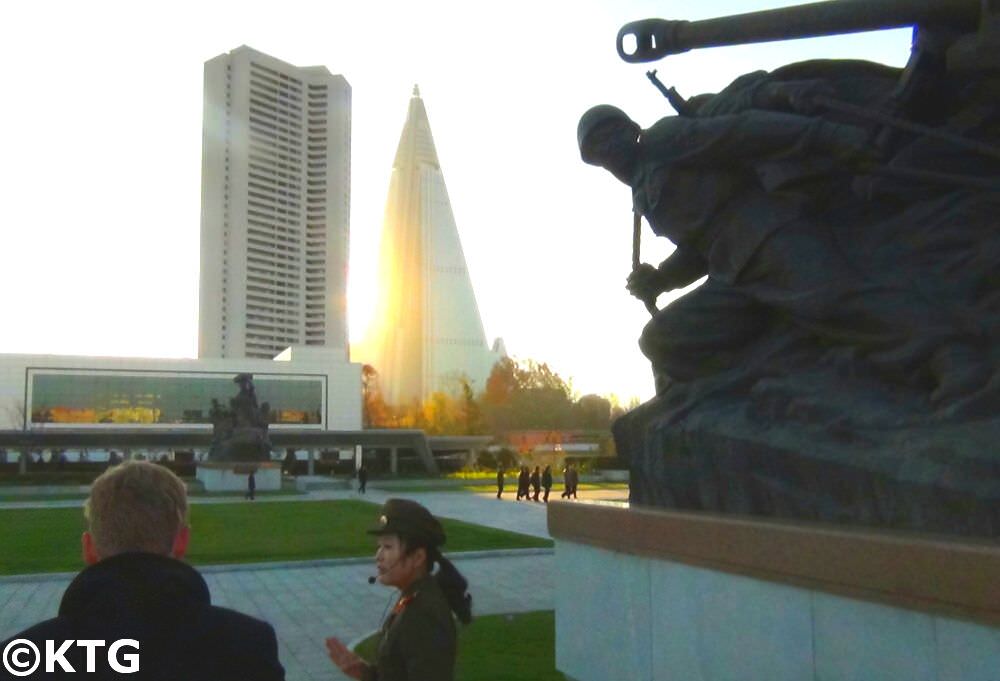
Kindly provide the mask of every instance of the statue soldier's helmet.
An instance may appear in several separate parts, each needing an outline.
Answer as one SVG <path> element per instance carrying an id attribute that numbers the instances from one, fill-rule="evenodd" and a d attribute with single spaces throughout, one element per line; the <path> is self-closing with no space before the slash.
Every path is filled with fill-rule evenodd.
<path id="1" fill-rule="evenodd" d="M 603 104 L 592 107 L 581 116 L 577 130 L 577 138 L 582 160 L 587 163 L 594 164 L 595 160 L 592 150 L 592 144 L 586 144 L 589 137 L 599 128 L 610 122 L 618 122 L 634 128 L 637 134 L 640 128 L 623 110 L 611 105 Z"/>

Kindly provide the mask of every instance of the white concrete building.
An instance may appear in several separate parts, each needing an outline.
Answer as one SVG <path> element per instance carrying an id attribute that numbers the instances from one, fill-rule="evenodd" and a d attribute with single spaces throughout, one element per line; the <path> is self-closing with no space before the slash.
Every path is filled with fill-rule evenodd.
<path id="1" fill-rule="evenodd" d="M 393 166 L 380 245 L 379 294 L 375 315 L 365 343 L 358 354 L 378 371 L 382 393 L 388 403 L 399 405 L 426 398 L 431 392 L 453 388 L 455 378 L 462 375 L 471 380 L 475 391 L 482 390 L 494 363 L 506 354 L 499 338 L 491 349 L 487 341 L 424 105 L 415 86 Z"/>
<path id="2" fill-rule="evenodd" d="M 290 345 L 319 346 L 335 349 L 347 360 L 348 336 L 346 306 L 350 188 L 351 87 L 345 79 L 321 66 L 296 67 L 244 46 L 205 62 L 204 79 L 199 356 L 205 358 L 256 358 L 269 360 Z"/>
<path id="3" fill-rule="evenodd" d="M 213 399 L 225 407 L 238 390 L 232 379 L 239 373 L 252 373 L 258 399 L 271 407 L 271 429 L 361 430 L 361 365 L 344 362 L 337 350 L 307 347 L 291 347 L 273 360 L 243 359 L 162 359 L 0 354 L 0 430 L 42 430 L 64 428 L 133 428 L 145 426 L 158 428 L 211 430 L 210 413 Z"/>

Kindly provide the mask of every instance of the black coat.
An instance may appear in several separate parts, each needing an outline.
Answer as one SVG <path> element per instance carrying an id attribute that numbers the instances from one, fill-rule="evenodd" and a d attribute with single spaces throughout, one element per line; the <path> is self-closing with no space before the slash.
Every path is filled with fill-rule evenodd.
<path id="1" fill-rule="evenodd" d="M 537 492 L 540 488 L 540 477 L 539 472 L 535 471 L 530 474 L 530 486 Z"/>
<path id="2" fill-rule="evenodd" d="M 44 674 L 44 663 L 29 678 L 33 680 L 83 677 L 92 681 L 121 681 L 124 677 L 136 681 L 281 681 L 285 673 L 279 661 L 274 630 L 269 624 L 235 611 L 211 605 L 208 587 L 199 573 L 187 564 L 164 556 L 145 553 L 129 553 L 111 557 L 83 570 L 71 583 L 62 597 L 58 616 L 38 624 L 8 639 L 27 639 L 35 643 L 44 656 L 46 639 L 60 640 L 105 639 L 106 647 L 96 649 L 96 673 L 86 674 L 86 649 L 72 644 L 64 656 L 76 673 L 61 672 L 57 663 L 52 674 Z M 139 672 L 121 675 L 108 666 L 108 649 L 114 641 L 125 638 L 139 641 Z M 122 665 L 130 664 L 121 656 L 137 652 L 132 648 L 123 648 L 116 657 Z M 5 676 L 6 670 L 0 664 L 0 679 L 17 678 Z M 6 647 L 7 641 L 0 643 L 0 651 Z"/>
<path id="3" fill-rule="evenodd" d="M 522 470 L 519 474 L 518 479 L 518 487 L 519 491 L 526 493 L 529 488 L 530 474 L 526 470 Z"/>

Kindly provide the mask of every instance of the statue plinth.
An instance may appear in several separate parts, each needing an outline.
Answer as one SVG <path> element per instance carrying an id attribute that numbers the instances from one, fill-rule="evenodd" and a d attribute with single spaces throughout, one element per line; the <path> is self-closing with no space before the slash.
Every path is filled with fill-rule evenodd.
<path id="1" fill-rule="evenodd" d="M 873 398 L 870 391 L 851 392 L 849 383 L 824 381 L 815 370 L 807 375 L 741 391 L 722 391 L 685 405 L 682 397 L 694 390 L 676 388 L 620 418 L 614 425 L 616 448 L 630 466 L 630 500 L 633 504 L 683 510 L 720 512 L 992 538 L 1000 535 L 1000 466 L 996 443 L 1000 441 L 1000 419 L 947 420 L 934 418 L 915 396 L 895 395 L 896 403 Z M 837 386 L 825 393 L 822 386 Z"/>
<path id="2" fill-rule="evenodd" d="M 216 462 L 206 461 L 198 464 L 196 470 L 196 479 L 201 482 L 206 492 L 245 492 L 248 487 L 248 477 L 253 472 L 255 476 L 255 491 L 281 491 L 281 462 Z"/>
<path id="3" fill-rule="evenodd" d="M 997 543 L 752 518 L 554 500 L 547 505 L 548 527 L 555 544 L 556 652 L 557 669 L 579 681 L 615 679 L 761 679 L 791 681 L 814 678 L 869 678 L 894 681 L 933 677 L 933 670 L 948 669 L 948 678 L 965 681 L 989 678 L 1000 665 L 1000 590 L 995 589 L 1000 570 L 1000 548 Z M 614 598 L 581 598 L 580 584 L 599 594 L 614 593 Z"/>

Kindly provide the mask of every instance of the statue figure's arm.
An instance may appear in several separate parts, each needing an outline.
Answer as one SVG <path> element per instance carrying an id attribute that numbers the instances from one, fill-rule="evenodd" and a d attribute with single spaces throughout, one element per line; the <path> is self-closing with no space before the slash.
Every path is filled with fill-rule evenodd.
<path id="1" fill-rule="evenodd" d="M 868 132 L 860 127 L 832 122 L 819 118 L 775 111 L 749 110 L 741 113 L 703 118 L 671 117 L 660 121 L 643 134 L 642 140 L 644 157 L 651 163 L 683 166 L 716 168 L 730 166 L 734 160 L 748 162 L 797 158 L 813 154 L 828 155 L 845 160 L 865 158 L 873 154 Z"/>
<path id="2" fill-rule="evenodd" d="M 670 291 L 688 286 L 707 274 L 709 270 L 707 261 L 695 250 L 678 246 L 673 253 L 660 263 L 657 269 L 661 283 L 664 287 L 662 292 Z"/>
<path id="3" fill-rule="evenodd" d="M 824 108 L 817 102 L 817 98 L 822 97 L 836 98 L 837 94 L 835 90 L 828 81 L 821 79 L 809 79 L 807 80 L 775 81 L 768 81 L 761 84 L 753 94 L 753 103 L 752 108 L 782 111 L 809 116 L 815 115 Z"/>

